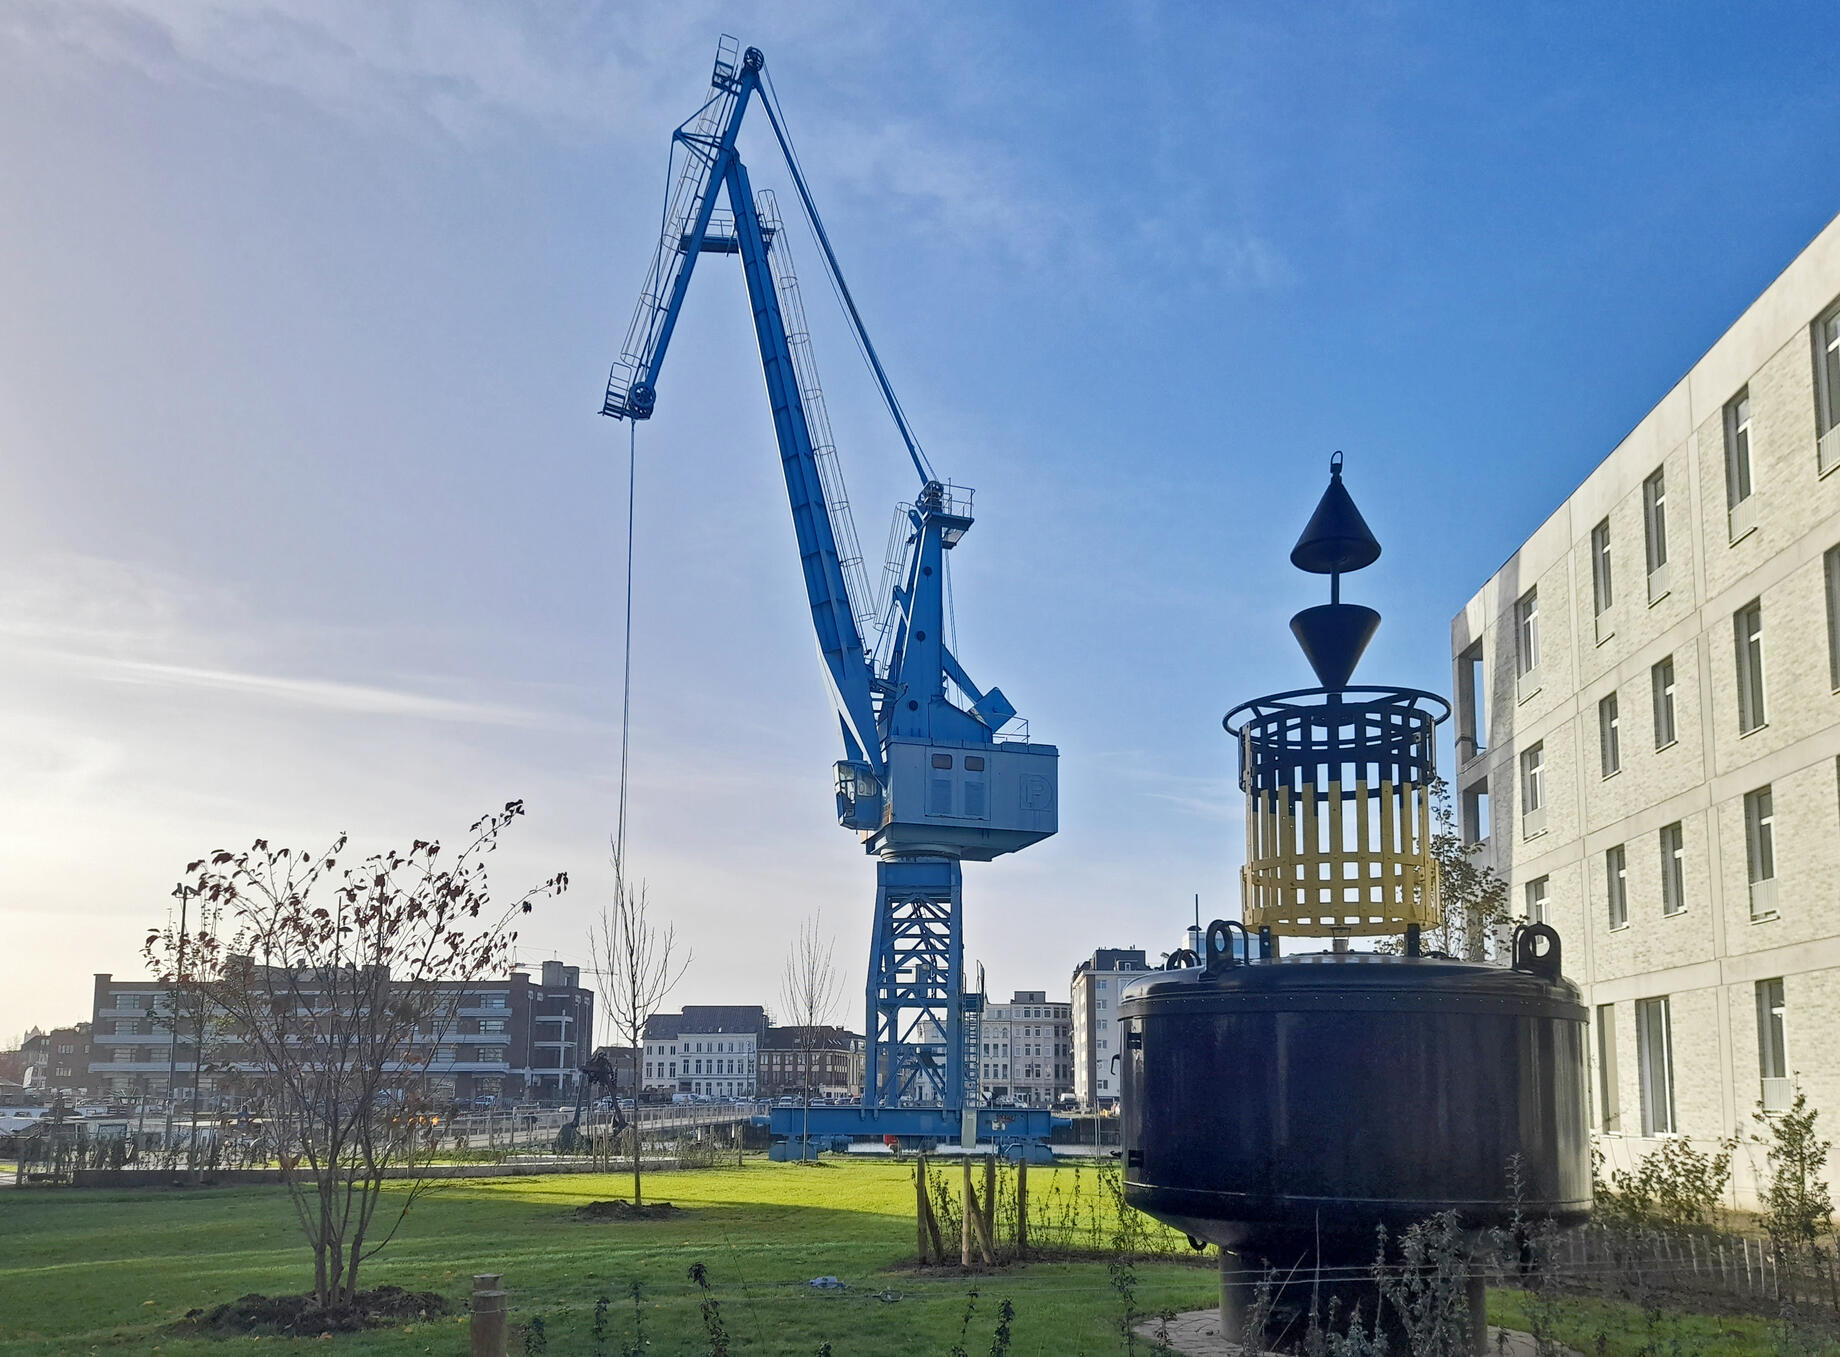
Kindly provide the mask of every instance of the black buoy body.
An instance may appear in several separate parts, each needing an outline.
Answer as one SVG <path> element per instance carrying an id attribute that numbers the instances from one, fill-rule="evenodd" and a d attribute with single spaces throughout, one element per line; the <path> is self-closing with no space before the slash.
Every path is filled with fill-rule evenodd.
<path id="1" fill-rule="evenodd" d="M 1591 1206 L 1584 1009 L 1577 987 L 1558 975 L 1556 937 L 1548 961 L 1525 969 L 1433 958 L 1358 952 L 1299 954 L 1153 973 L 1129 987 L 1120 1005 L 1126 1048 L 1121 1062 L 1126 1201 L 1188 1235 L 1273 1261 L 1299 1257 L 1370 1258 L 1378 1225 L 1396 1234 L 1442 1211 L 1455 1211 L 1464 1230 L 1506 1225 L 1515 1214 L 1573 1225 Z"/>

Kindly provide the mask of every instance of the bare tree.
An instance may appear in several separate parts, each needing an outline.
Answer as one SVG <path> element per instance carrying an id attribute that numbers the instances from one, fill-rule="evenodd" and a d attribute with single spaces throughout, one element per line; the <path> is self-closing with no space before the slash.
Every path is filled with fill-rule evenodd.
<path id="1" fill-rule="evenodd" d="M 615 879 L 612 899 L 591 926 L 589 943 L 600 995 L 616 1045 L 634 1052 L 635 1072 L 639 1071 L 646 1026 L 685 972 L 691 959 L 688 951 L 678 961 L 674 926 L 654 924 L 650 919 L 647 889 L 642 881 L 636 890 L 627 882 L 617 846 L 614 859 Z M 635 1091 L 635 1113 L 632 1130 L 633 1207 L 642 1207 L 642 1161 L 643 1139 Z"/>
<path id="2" fill-rule="evenodd" d="M 802 925 L 789 947 L 782 978 L 781 997 L 795 1027 L 802 1093 L 801 1162 L 809 1158 L 809 1114 L 812 1090 L 812 1061 L 821 1041 L 821 1027 L 829 1022 L 837 998 L 838 982 L 833 961 L 834 939 L 820 935 L 821 914 L 816 913 Z"/>
<path id="3" fill-rule="evenodd" d="M 356 1298 L 361 1263 L 385 1247 L 423 1188 L 436 1137 L 426 1071 L 441 1042 L 455 1032 L 467 985 L 503 972 L 515 933 L 509 925 L 536 901 L 567 889 L 561 873 L 499 910 L 491 900 L 483 860 L 524 807 L 514 802 L 471 825 L 467 846 L 444 866 L 439 842 L 417 840 L 407 852 L 388 851 L 339 870 L 346 835 L 318 855 L 272 848 L 262 839 L 241 855 L 221 850 L 186 867 L 201 923 L 183 934 L 169 924 L 149 934 L 143 952 L 164 985 L 199 994 L 228 1019 L 240 1047 L 235 1063 L 262 1092 L 265 1119 L 299 1223 L 314 1253 L 314 1295 L 320 1307 L 343 1308 Z M 378 1216 L 386 1177 L 406 1180 L 388 1227 Z"/>

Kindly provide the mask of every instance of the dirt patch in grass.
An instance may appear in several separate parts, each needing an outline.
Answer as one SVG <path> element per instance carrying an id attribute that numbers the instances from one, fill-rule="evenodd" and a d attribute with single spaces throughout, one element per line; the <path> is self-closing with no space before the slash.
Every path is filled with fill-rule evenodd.
<path id="1" fill-rule="evenodd" d="M 623 1200 L 590 1202 L 575 1209 L 574 1214 L 578 1220 L 645 1221 L 669 1219 L 684 1215 L 686 1211 L 668 1202 L 649 1203 L 638 1207 Z"/>
<path id="2" fill-rule="evenodd" d="M 350 1305 L 322 1309 L 311 1295 L 266 1296 L 254 1292 L 209 1310 L 192 1310 L 174 1328 L 208 1336 L 228 1337 L 252 1334 L 275 1334 L 305 1336 L 360 1330 L 442 1315 L 450 1308 L 447 1300 L 435 1292 L 411 1292 L 396 1286 L 385 1286 L 358 1293 Z"/>

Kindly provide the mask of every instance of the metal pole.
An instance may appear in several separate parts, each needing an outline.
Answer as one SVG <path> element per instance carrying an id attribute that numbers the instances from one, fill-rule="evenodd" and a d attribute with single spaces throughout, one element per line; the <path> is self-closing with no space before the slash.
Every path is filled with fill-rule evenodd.
<path id="1" fill-rule="evenodd" d="M 1468 1305 L 1468 1329 L 1469 1351 L 1476 1357 L 1488 1357 L 1490 1350 L 1486 1306 L 1486 1281 L 1480 1269 L 1472 1269 L 1466 1276 L 1466 1297 Z"/>
<path id="2" fill-rule="evenodd" d="M 1222 1339 L 1229 1343 L 1242 1344 L 1249 1336 L 1255 1345 L 1254 1350 L 1260 1350 L 1262 1335 L 1246 1335 L 1251 1306 L 1251 1287 L 1247 1281 L 1242 1256 L 1222 1247 L 1220 1251 L 1220 1329 Z"/>
<path id="3" fill-rule="evenodd" d="M 177 963 L 174 981 L 168 992 L 169 1058 L 169 1077 L 166 1089 L 166 1111 L 163 1141 L 163 1152 L 170 1151 L 173 1144 L 173 1116 L 176 1099 L 176 1043 L 178 1016 L 176 995 L 184 973 L 184 956 L 187 931 L 187 912 L 190 890 L 181 884 L 173 892 L 181 899 L 181 931 L 179 936 Z"/>

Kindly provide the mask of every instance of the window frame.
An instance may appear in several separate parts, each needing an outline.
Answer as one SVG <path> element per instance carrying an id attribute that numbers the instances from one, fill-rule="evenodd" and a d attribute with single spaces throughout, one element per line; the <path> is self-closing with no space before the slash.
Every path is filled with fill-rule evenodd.
<path id="1" fill-rule="evenodd" d="M 1643 482 L 1643 498 L 1645 553 L 1648 574 L 1652 575 L 1667 565 L 1669 560 L 1667 530 L 1667 498 L 1665 464 L 1655 469 Z"/>
<path id="2" fill-rule="evenodd" d="M 1524 883 L 1524 899 L 1526 918 L 1530 923 L 1547 923 L 1550 900 L 1550 875 L 1543 875 Z"/>
<path id="3" fill-rule="evenodd" d="M 1737 685 L 1739 734 L 1746 735 L 1768 724 L 1765 690 L 1765 664 L 1761 596 L 1733 611 L 1732 619 Z"/>
<path id="4" fill-rule="evenodd" d="M 1661 861 L 1662 913 L 1664 917 L 1672 917 L 1684 913 L 1687 908 L 1684 884 L 1684 825 L 1682 821 L 1676 821 L 1662 827 L 1658 834 Z"/>
<path id="5" fill-rule="evenodd" d="M 1605 850 L 1604 859 L 1606 886 L 1606 900 L 1610 931 L 1615 931 L 1629 926 L 1627 857 L 1626 844 L 1619 843 Z"/>
<path id="6" fill-rule="evenodd" d="M 1520 776 L 1521 811 L 1524 837 L 1530 837 L 1545 830 L 1544 771 L 1544 752 L 1542 740 L 1522 751 L 1519 762 Z"/>
<path id="7" fill-rule="evenodd" d="M 1776 917 L 1773 784 L 1765 784 L 1745 794 L 1743 804 L 1747 877 L 1753 920 Z"/>
<path id="8" fill-rule="evenodd" d="M 1517 678 L 1524 678 L 1540 668 L 1538 585 L 1518 597 L 1515 603 L 1515 650 Z"/>
<path id="9" fill-rule="evenodd" d="M 1620 772 L 1620 725 L 1618 693 L 1613 690 L 1598 702 L 1598 717 L 1600 741 L 1600 777 L 1606 779 Z"/>
<path id="10" fill-rule="evenodd" d="M 1655 748 L 1659 751 L 1678 742 L 1677 711 L 1677 675 L 1673 655 L 1669 654 L 1651 666 L 1651 685 L 1654 708 Z M 1665 738 L 1663 738 L 1663 718 L 1665 714 Z"/>
<path id="11" fill-rule="evenodd" d="M 1830 690 L 1840 692 L 1840 544 L 1826 550 L 1823 555 L 1823 567 L 1830 680 Z"/>
<path id="12" fill-rule="evenodd" d="M 1677 1134 L 1678 1123 L 1672 1063 L 1671 1006 L 1669 995 L 1636 1000 L 1639 1084 L 1642 1107 L 1642 1134 L 1647 1137 Z"/>
<path id="13" fill-rule="evenodd" d="M 1610 552 L 1610 519 L 1606 517 L 1592 529 L 1591 542 L 1594 617 L 1601 618 L 1614 604 L 1613 564 Z"/>
<path id="14" fill-rule="evenodd" d="M 1788 1079 L 1789 1065 L 1786 1052 L 1786 1001 L 1783 976 L 1759 979 L 1754 985 L 1758 1022 L 1759 1074 L 1761 1079 Z"/>
<path id="15" fill-rule="evenodd" d="M 1752 497 L 1755 489 L 1751 454 L 1752 411 L 1748 384 L 1725 404 L 1724 413 L 1727 503 L 1728 511 L 1736 508 Z"/>
<path id="16" fill-rule="evenodd" d="M 1620 1093 L 1616 1053 L 1615 1004 L 1598 1004 L 1596 1008 L 1598 1048 L 1599 1093 L 1600 1097 L 1599 1124 L 1602 1131 L 1608 1134 L 1621 1134 Z"/>
<path id="17" fill-rule="evenodd" d="M 1823 442 L 1840 424 L 1840 300 L 1836 302 L 1816 317 L 1811 327 L 1814 365 L 1817 439 Z M 1823 466 L 1823 473 L 1832 466 Z"/>

